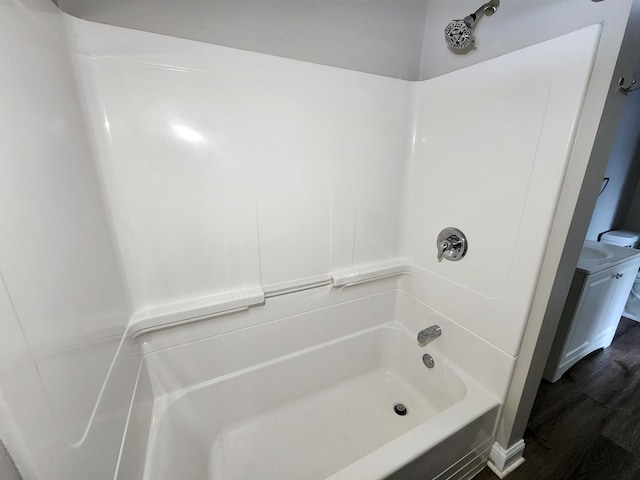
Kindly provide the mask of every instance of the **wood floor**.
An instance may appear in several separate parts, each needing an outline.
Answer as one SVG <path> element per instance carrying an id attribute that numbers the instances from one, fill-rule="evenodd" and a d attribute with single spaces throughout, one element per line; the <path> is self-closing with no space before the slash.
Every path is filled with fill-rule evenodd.
<path id="1" fill-rule="evenodd" d="M 622 318 L 614 341 L 610 347 L 593 353 L 576 364 L 555 384 L 542 381 L 524 437 L 526 448 L 524 453 L 525 463 L 506 478 L 512 480 L 640 480 L 640 323 Z M 498 478 L 486 467 L 474 480 L 495 480 Z"/>

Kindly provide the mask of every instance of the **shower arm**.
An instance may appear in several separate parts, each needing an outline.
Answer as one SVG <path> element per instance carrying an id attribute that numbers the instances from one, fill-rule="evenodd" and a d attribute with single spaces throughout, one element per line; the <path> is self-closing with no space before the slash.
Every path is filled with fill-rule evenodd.
<path id="1" fill-rule="evenodd" d="M 484 4 L 473 13 L 464 18 L 465 23 L 470 29 L 474 26 L 478 19 L 484 15 L 490 16 L 494 14 L 497 10 L 499 6 L 499 0 L 492 0 Z"/>

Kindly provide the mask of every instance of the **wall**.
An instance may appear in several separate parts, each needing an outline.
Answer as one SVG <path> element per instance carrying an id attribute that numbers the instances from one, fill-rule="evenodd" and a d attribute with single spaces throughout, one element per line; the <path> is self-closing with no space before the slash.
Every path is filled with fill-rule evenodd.
<path id="1" fill-rule="evenodd" d="M 77 52 L 74 59 L 85 90 L 84 101 L 93 132 L 99 162 L 135 311 L 139 313 L 168 304 L 180 305 L 199 299 L 259 286 L 268 294 L 295 285 L 327 281 L 331 272 L 356 265 L 364 265 L 398 257 L 399 203 L 407 146 L 409 84 L 398 80 L 82 21 L 69 17 Z"/>
<path id="2" fill-rule="evenodd" d="M 443 74 L 578 28 L 597 23 L 603 24 L 602 36 L 595 61 L 566 176 L 563 180 L 562 191 L 555 214 L 538 282 L 523 336 L 513 378 L 498 431 L 499 446 L 504 449 L 513 446 L 522 438 L 566 296 L 602 180 L 622 108 L 623 98 L 617 91 L 617 80 L 620 76 L 633 77 L 633 63 L 637 57 L 637 44 L 630 42 L 624 56 L 626 60 L 616 68 L 612 83 L 612 75 L 632 2 L 591 2 L 579 0 L 547 0 L 531 2 L 525 0 L 503 1 L 497 14 L 481 20 L 476 29 L 476 49 L 465 55 L 457 55 L 439 47 L 442 26 L 474 10 L 476 4 L 463 0 L 440 2 L 436 0 L 428 3 L 423 54 L 422 78 L 428 78 Z M 603 123 L 608 132 L 598 131 L 607 93 L 616 100 L 610 102 L 608 113 Z M 638 29 L 631 28 L 627 33 L 632 36 Z"/>
<path id="3" fill-rule="evenodd" d="M 2 442 L 0 440 L 0 478 L 7 480 L 22 480 L 22 478 L 11 456 Z"/>
<path id="4" fill-rule="evenodd" d="M 624 110 L 620 122 L 610 125 L 611 129 L 617 127 L 616 139 L 611 152 L 605 174 L 610 180 L 605 189 L 598 198 L 587 233 L 586 240 L 597 240 L 600 233 L 619 228 L 640 231 L 640 205 L 636 186 L 640 177 L 640 93 L 627 95 Z M 640 79 L 640 62 L 637 62 L 636 68 L 633 78 Z M 627 77 L 625 87 L 630 83 L 631 78 Z"/>
<path id="5" fill-rule="evenodd" d="M 463 17 L 475 8 L 467 1 L 458 0 L 447 2 L 430 1 L 427 8 L 421 78 L 431 78 L 560 35 L 569 30 L 578 29 L 591 24 L 611 21 L 616 14 L 609 2 L 587 2 L 572 0 L 527 2 L 523 0 L 503 1 L 495 16 L 482 18 L 475 29 L 476 48 L 463 55 L 456 54 L 449 50 L 438 47 L 442 34 L 442 29 L 451 19 Z M 611 179 L 606 189 L 598 199 L 587 235 L 588 240 L 597 240 L 598 234 L 617 228 L 640 229 L 640 215 L 635 214 L 640 208 L 640 201 L 634 199 L 634 205 L 627 216 L 640 172 L 640 164 L 634 161 L 638 144 L 640 109 L 637 99 L 630 95 L 622 120 L 610 123 L 609 127 L 614 131 L 621 125 L 605 176 Z M 634 77 L 627 74 L 627 83 L 633 78 L 640 78 L 640 72 L 636 71 Z"/>
<path id="6" fill-rule="evenodd" d="M 599 25 L 594 26 L 414 85 L 416 104 L 416 132 L 414 152 L 411 159 L 404 233 L 403 254 L 419 269 L 427 284 L 427 303 L 513 356 L 517 356 L 537 280 L 539 266 L 544 256 L 549 232 L 572 147 L 572 142 L 600 36 Z M 469 252 L 462 262 L 436 261 L 436 239 L 439 231 L 448 226 L 460 228 L 468 237 Z"/>
<path id="7" fill-rule="evenodd" d="M 433 305 L 513 356 L 517 354 L 569 152 L 572 135 L 589 76 L 599 30 L 528 49 L 422 83 L 412 83 L 92 23 L 69 17 L 76 51 L 75 62 L 85 90 L 84 101 L 92 130 L 136 315 L 169 303 L 179 308 L 182 303 L 257 286 L 267 292 L 326 278 L 337 270 L 404 257 L 433 275 Z M 472 238 L 473 252 L 453 270 L 447 263 L 435 264 L 432 249 L 438 231 L 451 223 L 466 226 Z M 459 113 L 454 104 L 472 105 L 465 114 L 466 128 L 451 130 Z M 453 150 L 449 139 L 460 134 L 472 148 Z M 433 158 L 455 158 L 455 167 L 433 162 Z M 500 256 L 494 254 L 496 231 L 501 231 Z M 410 120 L 415 126 L 415 145 L 409 145 Z M 460 296 L 477 298 L 461 304 L 454 299 Z M 502 136 L 499 150 L 491 138 Z M 403 246 L 397 232 L 405 231 Z M 403 189 L 404 173 L 410 184 Z"/>
<path id="8" fill-rule="evenodd" d="M 628 174 L 629 182 L 640 178 L 640 139 L 640 93 L 636 92 L 633 94 L 629 94 L 621 124 L 619 136 L 616 143 L 621 145 L 613 151 L 618 152 L 621 159 L 627 160 L 627 164 L 631 164 L 629 170 L 636 174 Z M 640 189 L 636 182 L 633 195 L 623 223 L 623 228 L 634 231 L 640 231 Z M 640 58 L 638 58 L 636 71 L 633 78 L 640 83 Z M 620 215 L 616 215 L 616 220 L 620 219 Z"/>
<path id="9" fill-rule="evenodd" d="M 481 3 L 470 0 L 371 0 L 364 2 L 344 0 L 330 2 L 305 0 L 235 2 L 227 0 L 175 2 L 170 0 L 105 1 L 95 0 L 60 0 L 59 5 L 65 12 L 85 20 L 135 29 L 252 51 L 409 80 L 423 80 L 437 76 L 580 29 L 601 20 L 612 8 L 611 3 L 579 0 L 503 0 L 496 17 L 481 18 L 476 30 L 477 48 L 465 54 L 457 54 L 446 48 L 444 41 L 444 29 L 451 20 L 462 18 L 476 10 Z"/>
<path id="10" fill-rule="evenodd" d="M 0 87 L 4 93 L 0 119 L 2 172 L 0 179 L 0 215 L 3 232 L 0 239 L 0 405 L 0 435 L 25 478 L 108 478 L 113 466 L 124 417 L 119 409 L 127 403 L 127 376 L 122 362 L 112 363 L 131 314 L 113 246 L 109 222 L 103 205 L 66 48 L 64 24 L 57 8 L 47 0 L 34 0 L 27 2 L 0 2 L 0 66 Z M 100 396 L 108 371 L 123 384 L 125 396 Z M 105 442 L 97 449 L 94 442 L 99 439 Z"/>
<path id="11" fill-rule="evenodd" d="M 240 2 L 231 0 L 210 0 L 205 2 L 197 0 L 137 0 L 133 2 L 125 0 L 60 0 L 59 5 L 67 13 L 86 20 L 252 51 L 404 79 L 417 80 L 419 75 L 426 4 L 425 0 L 370 0 L 364 1 L 340 0 L 328 2 L 321 0 L 244 0 Z"/>
<path id="12" fill-rule="evenodd" d="M 428 0 L 426 21 L 425 25 L 420 78 L 425 79 L 431 78 L 517 50 L 604 21 L 615 16 L 626 8 L 623 4 L 609 1 L 555 0 L 503 0 L 494 16 L 481 18 L 475 27 L 475 48 L 463 55 L 444 47 L 444 29 L 452 19 L 463 18 L 477 9 L 483 3 L 469 0 Z"/>
<path id="13" fill-rule="evenodd" d="M 615 138 L 615 129 L 610 128 L 619 122 L 626 98 L 618 92 L 618 79 L 622 76 L 629 78 L 633 75 L 634 64 L 640 44 L 640 2 L 608 3 L 611 7 L 602 12 L 600 22 L 604 26 L 574 143 L 571 157 L 553 222 L 544 260 L 541 266 L 540 275 L 511 384 L 498 430 L 497 440 L 504 453 L 522 439 L 563 308 L 597 197 Z"/>

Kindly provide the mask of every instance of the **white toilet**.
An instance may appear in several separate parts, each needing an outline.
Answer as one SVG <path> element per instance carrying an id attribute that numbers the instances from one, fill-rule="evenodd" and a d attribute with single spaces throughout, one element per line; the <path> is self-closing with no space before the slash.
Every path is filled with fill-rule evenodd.
<path id="1" fill-rule="evenodd" d="M 638 244 L 640 241 L 640 232 L 636 232 L 625 230 L 612 230 L 601 235 L 600 240 L 601 242 L 618 246 L 632 248 L 637 248 Z"/>
<path id="2" fill-rule="evenodd" d="M 629 231 L 625 230 L 615 230 L 602 234 L 600 238 L 600 242 L 622 247 L 633 248 L 638 248 L 640 245 L 640 232 Z M 640 270 L 637 274 L 624 310 L 624 316 L 640 322 Z"/>

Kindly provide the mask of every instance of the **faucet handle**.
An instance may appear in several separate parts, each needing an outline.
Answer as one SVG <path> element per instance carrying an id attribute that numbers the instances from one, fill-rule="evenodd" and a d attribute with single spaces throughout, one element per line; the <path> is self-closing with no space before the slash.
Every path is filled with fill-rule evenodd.
<path id="1" fill-rule="evenodd" d="M 437 257 L 439 263 L 444 258 L 451 261 L 457 261 L 464 257 L 467 251 L 468 246 L 468 242 L 463 232 L 456 228 L 452 227 L 449 227 L 442 230 L 437 237 L 437 242 L 438 252 Z"/>
<path id="2" fill-rule="evenodd" d="M 439 262 L 441 262 L 444 254 L 447 251 L 451 248 L 451 242 L 448 240 L 443 240 L 439 242 L 438 247 L 438 251 L 437 258 Z"/>

